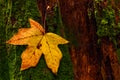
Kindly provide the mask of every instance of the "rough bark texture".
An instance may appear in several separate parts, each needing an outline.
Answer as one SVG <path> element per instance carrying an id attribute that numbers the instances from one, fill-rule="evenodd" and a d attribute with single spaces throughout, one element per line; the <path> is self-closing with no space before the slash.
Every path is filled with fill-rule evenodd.
<path id="1" fill-rule="evenodd" d="M 120 79 L 119 74 L 120 74 L 119 70 L 119 66 L 117 57 L 115 48 L 114 47 L 112 42 L 105 38 L 102 39 L 101 44 L 99 49 L 98 47 L 97 40 L 96 29 L 96 25 L 93 12 L 94 12 L 93 3 L 93 1 L 91 0 L 64 0 L 64 1 L 59 0 L 60 2 L 61 13 L 63 21 L 63 22 L 65 25 L 65 27 L 67 35 L 68 38 L 71 43 L 70 44 L 70 48 L 69 48 L 72 61 L 74 66 L 73 65 L 74 71 L 74 79 L 77 80 L 118 80 Z M 92 13 L 90 14 L 92 15 L 88 16 L 88 12 Z"/>
<path id="2" fill-rule="evenodd" d="M 120 78 L 120 69 L 119 71 L 120 65 L 118 63 L 118 58 L 116 54 L 116 50 L 112 42 L 110 41 L 109 40 L 109 39 L 105 37 L 105 38 L 102 39 L 101 46 L 102 56 L 103 54 L 102 67 L 104 68 L 104 72 L 105 72 L 103 79 L 104 77 L 104 80 L 119 80 Z"/>
<path id="3" fill-rule="evenodd" d="M 110 38 L 106 37 L 103 37 L 101 40 L 101 53 L 103 56 L 102 62 L 102 66 L 104 69 L 105 73 L 103 78 L 105 79 L 103 80 L 120 80 L 120 64 L 119 64 L 117 55 L 116 51 L 117 51 L 113 42 L 108 39 Z M 119 5 L 115 2 L 120 2 L 116 0 L 111 0 L 111 3 L 110 3 L 115 12 L 115 24 L 117 25 L 118 24 L 120 20 L 118 19 L 120 18 L 119 15 L 119 6 L 118 8 Z M 108 5 L 107 3 L 106 6 Z M 104 0 L 106 1 L 108 0 Z M 118 36 L 117 37 L 118 39 Z"/>
<path id="4" fill-rule="evenodd" d="M 100 66 L 101 62 L 99 53 L 97 53 L 97 42 L 96 30 L 94 16 L 92 13 L 91 16 L 88 16 L 88 10 L 95 10 L 91 7 L 93 7 L 93 3 L 92 0 L 66 0 L 62 1 L 60 0 L 60 4 L 61 12 L 64 25 L 65 23 L 65 27 L 67 34 L 67 36 L 71 43 L 70 44 L 70 52 L 71 58 L 73 62 L 74 68 L 74 74 L 75 80 L 102 80 L 101 72 L 101 68 Z"/>

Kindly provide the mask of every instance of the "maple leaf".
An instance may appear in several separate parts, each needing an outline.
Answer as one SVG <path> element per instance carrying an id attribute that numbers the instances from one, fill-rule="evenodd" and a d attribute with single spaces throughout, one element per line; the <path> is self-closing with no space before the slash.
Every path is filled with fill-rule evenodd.
<path id="1" fill-rule="evenodd" d="M 31 67 L 35 67 L 38 63 L 41 56 L 43 54 L 47 65 L 52 71 L 52 72 L 56 74 L 58 70 L 61 58 L 62 58 L 62 54 L 59 48 L 58 47 L 59 44 L 64 44 L 68 43 L 68 41 L 56 34 L 49 32 L 50 33 L 45 33 L 45 31 L 41 25 L 37 22 L 31 19 L 29 19 L 31 27 L 32 28 L 23 28 L 19 29 L 17 34 L 14 35 L 11 39 L 6 42 L 7 43 L 15 45 L 28 45 L 27 49 L 24 51 L 23 52 L 21 56 L 22 59 L 21 70 L 23 70 L 27 69 Z"/>

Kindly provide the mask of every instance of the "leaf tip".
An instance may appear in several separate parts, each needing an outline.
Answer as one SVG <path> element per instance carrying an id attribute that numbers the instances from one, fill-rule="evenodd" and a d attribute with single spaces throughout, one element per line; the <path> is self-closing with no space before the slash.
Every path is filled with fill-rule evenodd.
<path id="1" fill-rule="evenodd" d="M 56 70 L 52 70 L 52 72 L 56 75 L 57 75 L 57 71 Z"/>
<path id="2" fill-rule="evenodd" d="M 20 71 L 23 71 L 25 69 L 20 68 Z"/>
<path id="3" fill-rule="evenodd" d="M 29 20 L 31 27 L 35 27 L 39 29 L 42 33 L 45 33 L 45 31 L 41 24 L 40 24 L 36 21 L 30 18 L 29 19 Z"/>
<path id="4" fill-rule="evenodd" d="M 4 43 L 9 44 L 11 43 L 11 40 L 9 40 Z"/>
<path id="5" fill-rule="evenodd" d="M 67 41 L 66 39 L 66 43 L 69 43 L 68 39 Z"/>
<path id="6" fill-rule="evenodd" d="M 34 20 L 31 18 L 28 19 L 30 22 Z"/>
<path id="7" fill-rule="evenodd" d="M 70 42 L 67 40 L 63 40 L 65 41 L 61 44 L 66 44 Z"/>
<path id="8" fill-rule="evenodd" d="M 22 71 L 28 69 L 30 67 L 26 67 L 22 65 L 21 66 L 20 71 Z"/>
<path id="9" fill-rule="evenodd" d="M 8 41 L 4 42 L 8 44 L 10 42 Z"/>

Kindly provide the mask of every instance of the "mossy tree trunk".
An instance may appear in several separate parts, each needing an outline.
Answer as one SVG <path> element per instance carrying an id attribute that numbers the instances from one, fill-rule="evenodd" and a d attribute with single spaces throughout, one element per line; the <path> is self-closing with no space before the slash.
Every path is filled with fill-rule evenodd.
<path id="1" fill-rule="evenodd" d="M 71 58 L 74 66 L 74 76 L 75 80 L 118 80 L 120 79 L 119 74 L 120 76 L 120 72 L 119 70 L 120 66 L 118 63 L 118 59 L 116 53 L 115 47 L 114 47 L 112 42 L 106 37 L 101 39 L 101 45 L 97 44 L 98 36 L 96 35 L 97 29 L 96 24 L 97 26 L 96 21 L 94 13 L 94 5 L 93 1 L 95 0 L 65 0 L 63 1 L 59 0 L 60 2 L 61 13 L 63 21 L 63 22 L 66 27 L 65 27 L 68 39 L 71 43 L 70 44 L 70 49 L 69 47 Z M 89 15 L 90 12 L 90 17 Z"/>

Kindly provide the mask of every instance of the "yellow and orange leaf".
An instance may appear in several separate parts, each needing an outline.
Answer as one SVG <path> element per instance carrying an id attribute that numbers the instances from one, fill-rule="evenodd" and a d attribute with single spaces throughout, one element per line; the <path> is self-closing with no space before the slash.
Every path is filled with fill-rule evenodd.
<path id="1" fill-rule="evenodd" d="M 14 35 L 11 39 L 7 41 L 7 43 L 15 45 L 28 45 L 27 49 L 24 51 L 23 52 L 21 56 L 22 59 L 21 70 L 23 70 L 27 69 L 31 67 L 35 67 L 38 63 L 41 56 L 43 54 L 47 65 L 52 71 L 52 72 L 56 74 L 58 70 L 61 58 L 62 58 L 62 54 L 59 48 L 58 47 L 59 44 L 64 44 L 68 43 L 68 41 L 56 34 L 52 33 L 45 33 L 45 31 L 39 23 L 31 19 L 30 18 L 30 22 L 31 28 L 25 28 L 19 29 L 18 33 Z"/>

